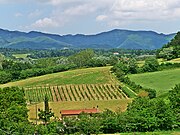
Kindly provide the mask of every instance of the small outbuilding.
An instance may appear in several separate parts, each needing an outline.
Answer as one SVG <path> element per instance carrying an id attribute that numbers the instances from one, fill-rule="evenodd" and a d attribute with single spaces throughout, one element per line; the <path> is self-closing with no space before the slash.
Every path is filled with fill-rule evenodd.
<path id="1" fill-rule="evenodd" d="M 81 113 L 94 114 L 99 113 L 99 112 L 98 108 L 93 108 L 91 109 L 85 109 L 71 110 L 62 110 L 60 111 L 61 117 L 61 118 L 69 116 L 77 116 L 81 114 Z"/>

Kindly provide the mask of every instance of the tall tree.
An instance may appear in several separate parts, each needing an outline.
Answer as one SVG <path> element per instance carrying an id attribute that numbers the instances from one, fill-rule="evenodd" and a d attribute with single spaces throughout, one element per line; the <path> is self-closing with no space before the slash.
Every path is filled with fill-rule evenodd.
<path id="1" fill-rule="evenodd" d="M 3 69 L 2 64 L 2 63 L 4 59 L 4 54 L 3 56 L 0 52 L 0 69 Z"/>
<path id="2" fill-rule="evenodd" d="M 175 113 L 176 115 L 177 122 L 177 126 L 180 127 L 180 84 L 178 84 L 170 91 L 169 92 L 169 96 L 168 97 L 170 101 L 171 107 Z"/>
<path id="3" fill-rule="evenodd" d="M 45 95 L 44 104 L 44 112 L 43 110 L 39 110 L 39 115 L 38 113 L 39 119 L 43 121 L 46 126 L 47 124 L 50 120 L 50 118 L 54 116 L 54 114 L 51 110 L 50 108 L 49 110 L 49 106 L 48 99 L 47 95 Z"/>
<path id="4" fill-rule="evenodd" d="M 69 60 L 73 63 L 77 65 L 79 67 L 87 66 L 89 60 L 91 60 L 95 54 L 93 50 L 91 49 L 88 49 L 84 50 L 76 54 L 69 57 Z"/>

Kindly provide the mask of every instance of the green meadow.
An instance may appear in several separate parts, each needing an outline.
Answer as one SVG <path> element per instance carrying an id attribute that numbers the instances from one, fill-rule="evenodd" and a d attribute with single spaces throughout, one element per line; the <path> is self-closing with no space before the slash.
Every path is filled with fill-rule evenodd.
<path id="1" fill-rule="evenodd" d="M 128 76 L 129 78 L 137 84 L 139 84 L 144 87 L 147 88 L 151 88 L 157 90 L 157 95 L 159 95 L 167 93 L 171 88 L 175 86 L 175 84 L 176 84 L 180 83 L 180 68 L 176 68 L 178 69 L 167 70 L 155 72 L 146 73 L 138 74 L 133 74 Z"/>
<path id="2" fill-rule="evenodd" d="M 29 86 L 30 87 L 35 86 L 56 85 L 75 84 L 108 84 L 117 83 L 117 80 L 112 75 L 110 72 L 110 66 L 106 67 L 90 68 L 73 70 L 62 72 L 56 73 L 44 75 L 43 76 L 35 77 L 30 78 L 18 81 L 0 85 L 0 87 L 4 87 L 15 86 L 25 87 Z"/>

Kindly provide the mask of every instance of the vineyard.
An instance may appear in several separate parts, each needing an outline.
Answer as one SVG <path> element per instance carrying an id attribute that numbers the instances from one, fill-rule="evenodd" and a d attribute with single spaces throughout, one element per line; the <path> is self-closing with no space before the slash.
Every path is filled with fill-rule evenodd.
<path id="1" fill-rule="evenodd" d="M 118 85 L 106 84 L 83 84 L 79 85 L 67 85 L 55 86 L 51 86 L 31 87 L 25 88 L 25 94 L 27 101 L 27 102 L 31 103 L 38 102 L 43 102 L 44 96 L 47 95 L 49 99 L 49 101 L 55 102 L 62 101 L 81 101 L 100 100 L 107 100 L 122 99 L 126 99 L 129 97 L 120 89 L 122 88 Z"/>

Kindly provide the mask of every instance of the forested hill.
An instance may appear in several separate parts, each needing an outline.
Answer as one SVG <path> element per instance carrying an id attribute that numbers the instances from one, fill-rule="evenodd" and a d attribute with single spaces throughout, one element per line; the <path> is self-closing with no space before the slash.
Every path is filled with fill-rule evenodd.
<path id="1" fill-rule="evenodd" d="M 24 49 L 22 48 L 37 49 L 52 49 L 73 48 L 98 48 L 105 49 L 114 48 L 135 49 L 157 49 L 162 47 L 163 45 L 168 43 L 175 35 L 176 34 L 171 34 L 167 35 L 163 34 L 159 34 L 155 32 L 151 31 L 136 31 L 124 30 L 116 29 L 114 30 L 93 35 L 85 35 L 81 34 L 73 35 L 66 35 L 60 36 L 62 35 L 51 34 L 33 31 L 27 33 L 25 32 L 16 31 L 12 31 L 1 29 L 0 30 L 0 47 L 11 48 Z"/>
<path id="2" fill-rule="evenodd" d="M 180 58 L 180 32 L 178 32 L 174 38 L 168 43 L 165 45 L 160 49 L 159 50 L 157 54 L 157 57 L 162 58 L 164 58 L 168 60 L 176 58 Z"/>

